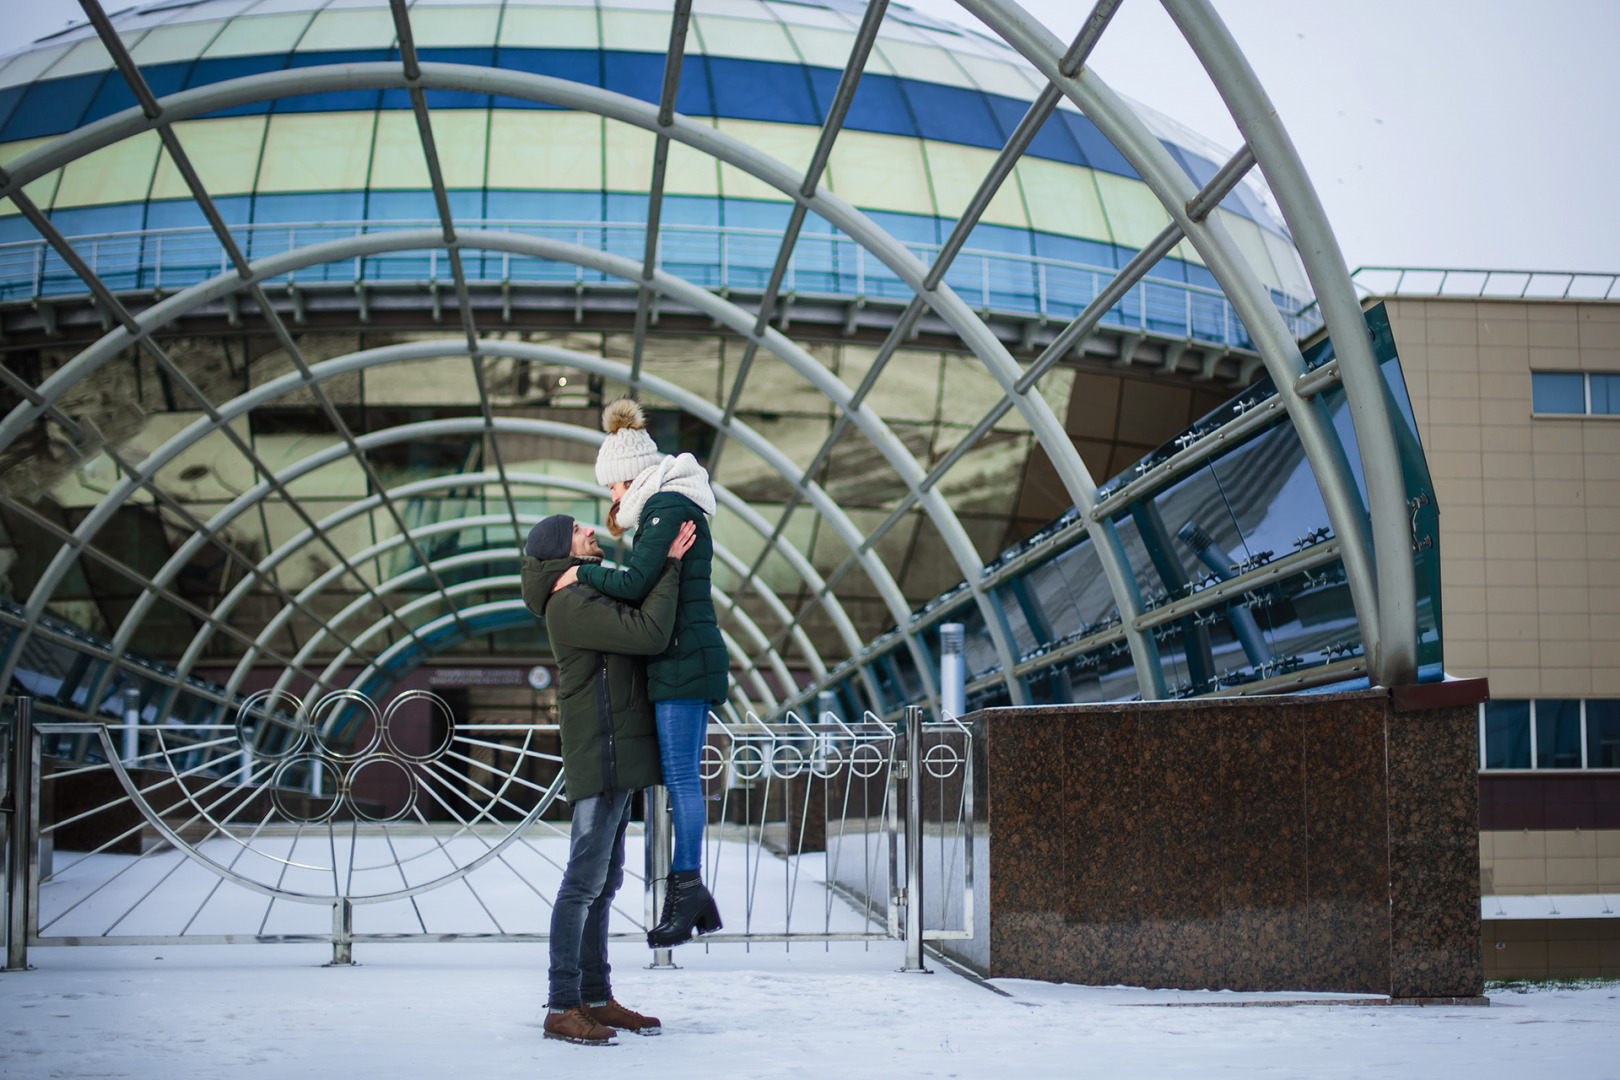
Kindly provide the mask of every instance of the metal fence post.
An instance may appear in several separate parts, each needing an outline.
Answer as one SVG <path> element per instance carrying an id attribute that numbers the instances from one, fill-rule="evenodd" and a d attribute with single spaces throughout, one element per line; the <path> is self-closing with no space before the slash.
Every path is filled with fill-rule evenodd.
<path id="1" fill-rule="evenodd" d="M 667 789 L 661 784 L 646 789 L 644 833 L 646 924 L 649 931 L 658 924 L 672 859 L 673 833 Z M 649 969 L 672 969 L 677 967 L 672 960 L 672 949 L 653 949 Z"/>
<path id="2" fill-rule="evenodd" d="M 15 699 L 10 748 L 10 786 L 6 881 L 6 971 L 27 970 L 27 945 L 30 926 L 29 910 L 30 880 L 37 853 L 35 845 L 37 804 L 33 789 L 32 698 L 20 696 Z"/>
<path id="3" fill-rule="evenodd" d="M 341 897 L 333 904 L 333 956 L 331 962 L 325 966 L 353 966 L 352 948 L 353 940 L 353 904 L 347 897 Z"/>
<path id="4" fill-rule="evenodd" d="M 902 973 L 932 973 L 923 963 L 923 886 L 921 869 L 922 847 L 921 764 L 921 740 L 924 711 L 921 706 L 912 705 L 906 708 L 905 719 L 907 808 L 905 838 L 905 857 L 907 877 L 905 896 L 905 928 L 906 956 Z"/>

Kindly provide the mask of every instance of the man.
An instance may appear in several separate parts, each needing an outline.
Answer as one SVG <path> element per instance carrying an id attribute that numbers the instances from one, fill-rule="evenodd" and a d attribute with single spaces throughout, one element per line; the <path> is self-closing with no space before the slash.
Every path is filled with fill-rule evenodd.
<path id="1" fill-rule="evenodd" d="M 661 782 L 658 746 L 643 657 L 664 651 L 674 623 L 679 583 L 679 561 L 694 543 L 696 529 L 686 528 L 672 541 L 663 571 L 639 610 L 611 599 L 574 580 L 573 567 L 603 557 L 593 529 L 559 513 L 536 523 L 525 542 L 521 584 L 526 607 L 545 622 L 558 670 L 557 694 L 566 791 L 572 810 L 570 852 L 551 921 L 548 1013 L 544 1022 L 544 1036 L 589 1045 L 612 1045 L 616 1028 L 656 1036 L 660 1021 L 625 1008 L 612 998 L 607 955 L 607 928 L 611 903 L 623 879 L 624 841 L 635 791 Z"/>

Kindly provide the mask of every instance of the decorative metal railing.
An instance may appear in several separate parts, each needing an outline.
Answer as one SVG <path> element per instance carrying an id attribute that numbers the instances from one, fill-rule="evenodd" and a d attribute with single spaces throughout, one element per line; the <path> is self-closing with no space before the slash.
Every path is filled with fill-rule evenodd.
<path id="1" fill-rule="evenodd" d="M 956 257 L 944 279 L 953 290 L 983 311 L 1067 321 L 1075 317 L 1117 273 L 1117 269 L 1037 256 L 968 248 Z M 198 227 L 83 235 L 71 239 L 92 270 L 115 291 L 173 292 L 229 270 L 228 257 L 210 228 Z M 661 227 L 658 266 L 706 288 L 742 293 L 765 290 L 781 241 L 780 231 L 732 226 L 666 224 Z M 1250 352 L 1253 343 L 1218 288 L 1150 276 L 1132 288 L 1103 324 Z M 853 241 L 840 235 L 804 232 L 788 262 L 783 291 L 790 296 L 907 303 L 913 296 L 911 288 Z M 422 251 L 348 259 L 290 273 L 272 282 L 283 286 L 448 284 L 451 272 L 443 251 Z M 0 245 L 0 302 L 84 295 L 85 287 L 67 264 L 42 239 Z M 632 289 L 636 286 L 581 267 L 503 253 L 467 253 L 462 257 L 470 283 Z M 437 221 L 255 223 L 232 229 L 233 237 L 252 260 L 317 243 L 371 233 L 437 227 Z M 637 259 L 645 248 L 643 223 L 471 220 L 460 228 L 502 230 L 566 241 Z M 1314 311 L 1300 312 L 1303 301 L 1273 292 L 1278 309 L 1296 337 L 1314 332 L 1322 323 Z M 938 244 L 909 243 L 911 251 L 928 264 L 940 253 Z"/>
<path id="2" fill-rule="evenodd" d="M 427 691 L 406 691 L 384 706 L 351 689 L 304 701 L 272 690 L 247 697 L 230 725 L 36 720 L 32 698 L 14 699 L 1 789 L 8 846 L 6 967 L 25 967 L 28 946 L 329 941 L 335 963 L 350 963 L 355 942 L 547 939 L 550 907 L 568 854 L 568 825 L 554 819 L 563 794 L 555 724 L 459 723 L 445 702 Z M 705 839 L 706 877 L 722 904 L 727 926 L 704 942 L 905 940 L 910 968 L 922 968 L 922 941 L 973 936 L 974 797 L 972 731 L 955 720 L 932 724 L 915 708 L 898 727 L 871 715 L 854 724 L 825 713 L 819 722 L 727 724 L 712 715 L 702 770 L 713 808 Z M 662 787 L 647 798 L 647 825 L 631 838 L 641 851 L 643 912 L 622 892 L 611 937 L 638 939 L 659 912 L 672 839 Z"/>

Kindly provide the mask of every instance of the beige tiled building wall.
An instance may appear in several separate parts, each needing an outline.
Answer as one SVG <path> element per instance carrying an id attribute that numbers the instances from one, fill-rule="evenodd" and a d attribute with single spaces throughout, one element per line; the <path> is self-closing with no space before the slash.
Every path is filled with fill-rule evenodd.
<path id="1" fill-rule="evenodd" d="M 1403 298 L 1385 300 L 1436 491 L 1440 515 L 1446 668 L 1457 676 L 1488 676 L 1495 698 L 1620 697 L 1620 417 L 1557 417 L 1532 415 L 1531 371 L 1620 372 L 1620 302 Z"/>
<path id="2" fill-rule="evenodd" d="M 1480 835 L 1481 895 L 1553 895 L 1620 893 L 1620 830 L 1519 830 L 1483 831 Z"/>

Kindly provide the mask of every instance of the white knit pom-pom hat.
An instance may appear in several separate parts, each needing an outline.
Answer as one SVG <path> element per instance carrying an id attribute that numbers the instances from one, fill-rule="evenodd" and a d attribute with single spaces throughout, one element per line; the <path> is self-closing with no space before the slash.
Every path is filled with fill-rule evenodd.
<path id="1" fill-rule="evenodd" d="M 606 487 L 618 482 L 632 482 L 645 470 L 657 465 L 663 457 L 646 428 L 646 420 L 638 403 L 631 398 L 621 398 L 607 405 L 603 413 L 603 428 L 608 434 L 600 447 L 595 466 L 595 474 L 599 483 Z"/>

